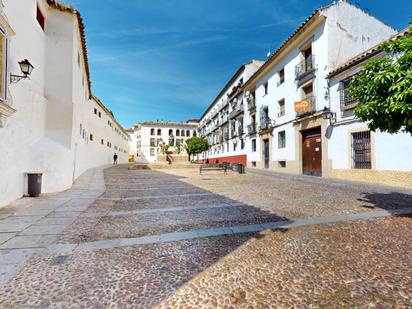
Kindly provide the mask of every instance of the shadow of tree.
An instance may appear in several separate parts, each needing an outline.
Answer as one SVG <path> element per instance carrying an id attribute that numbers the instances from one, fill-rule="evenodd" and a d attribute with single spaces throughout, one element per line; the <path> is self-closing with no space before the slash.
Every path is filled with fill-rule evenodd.
<path id="1" fill-rule="evenodd" d="M 389 211 L 394 213 L 394 215 L 398 215 L 396 210 L 407 208 L 412 208 L 412 195 L 403 193 L 395 192 L 378 193 L 376 192 L 364 192 L 358 200 L 367 204 L 361 206 L 372 209 L 380 209 Z"/>

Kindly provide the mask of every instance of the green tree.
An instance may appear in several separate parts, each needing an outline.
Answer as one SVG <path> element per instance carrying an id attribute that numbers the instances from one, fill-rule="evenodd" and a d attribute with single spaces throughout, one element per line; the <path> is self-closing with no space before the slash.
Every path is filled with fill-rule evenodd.
<path id="1" fill-rule="evenodd" d="M 382 46 L 382 50 L 387 53 L 386 57 L 374 59 L 367 63 L 357 75 L 353 79 L 350 86 L 349 91 L 359 102 L 355 110 L 355 115 L 363 121 L 368 122 L 369 128 L 373 131 L 379 130 L 383 132 L 396 133 L 401 131 L 408 132 L 412 135 L 412 35 L 410 26 L 409 32 L 404 35 L 386 42 Z"/>
<path id="2" fill-rule="evenodd" d="M 201 153 L 208 150 L 209 149 L 209 145 L 207 139 L 202 138 L 198 137 L 190 137 L 186 142 L 187 148 L 187 152 L 189 156 L 189 160 L 190 160 L 190 156 L 193 155 Z"/>

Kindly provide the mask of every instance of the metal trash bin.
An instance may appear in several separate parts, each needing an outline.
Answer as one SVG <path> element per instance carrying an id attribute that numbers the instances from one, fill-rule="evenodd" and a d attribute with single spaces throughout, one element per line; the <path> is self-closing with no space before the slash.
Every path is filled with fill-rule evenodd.
<path id="1" fill-rule="evenodd" d="M 37 197 L 39 196 L 41 192 L 42 178 L 42 173 L 40 172 L 29 172 L 31 173 L 27 173 L 28 177 L 28 193 L 30 197 Z"/>

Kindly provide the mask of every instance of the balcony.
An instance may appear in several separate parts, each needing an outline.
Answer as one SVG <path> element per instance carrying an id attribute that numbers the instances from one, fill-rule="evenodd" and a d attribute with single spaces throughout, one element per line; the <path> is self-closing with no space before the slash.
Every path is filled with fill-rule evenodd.
<path id="1" fill-rule="evenodd" d="M 313 55 L 309 57 L 300 62 L 295 68 L 295 79 L 298 85 L 299 86 L 309 80 L 315 77 L 315 59 Z"/>
<path id="2" fill-rule="evenodd" d="M 225 124 L 229 119 L 228 115 L 227 114 L 221 117 L 221 122 L 220 120 L 221 125 Z"/>
<path id="3" fill-rule="evenodd" d="M 242 102 L 240 105 L 238 105 L 230 112 L 229 117 L 230 119 L 234 118 L 240 114 L 243 113 L 244 109 L 244 106 Z"/>
<path id="4" fill-rule="evenodd" d="M 273 130 L 273 127 L 271 119 L 268 117 L 262 117 L 259 124 L 259 133 L 263 133 L 263 134 L 272 130 Z"/>
<path id="5" fill-rule="evenodd" d="M 300 100 L 303 102 L 307 102 L 307 106 L 305 108 L 301 108 L 301 110 L 300 111 L 296 111 L 296 117 L 299 118 L 308 115 L 313 114 L 316 110 L 316 97 L 314 96 L 310 96 Z"/>
<path id="6" fill-rule="evenodd" d="M 249 113 L 251 113 L 251 114 L 255 112 L 256 112 L 256 108 L 255 99 L 253 95 L 252 94 L 249 94 L 248 98 L 247 96 L 247 105 Z"/>
<path id="7" fill-rule="evenodd" d="M 249 135 L 251 135 L 256 134 L 257 130 L 256 129 L 256 123 L 252 123 L 252 124 L 247 126 L 247 130 Z"/>

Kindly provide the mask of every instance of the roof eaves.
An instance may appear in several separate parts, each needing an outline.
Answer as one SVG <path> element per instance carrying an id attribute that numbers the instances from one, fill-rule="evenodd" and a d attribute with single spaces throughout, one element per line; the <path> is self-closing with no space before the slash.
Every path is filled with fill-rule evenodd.
<path id="1" fill-rule="evenodd" d="M 382 47 L 384 43 L 390 40 L 394 40 L 398 38 L 402 37 L 411 32 L 412 27 L 408 27 L 394 35 L 390 38 L 386 40 L 385 40 L 378 44 L 363 52 L 350 59 L 342 65 L 335 69 L 330 72 L 327 76 L 327 78 L 333 77 L 347 69 L 364 61 L 382 52 Z"/>
<path id="2" fill-rule="evenodd" d="M 231 78 L 225 85 L 209 106 L 200 118 L 199 121 L 201 121 L 206 115 L 214 105 L 236 79 L 245 69 L 246 64 L 242 64 Z"/>
<path id="3" fill-rule="evenodd" d="M 128 136 L 128 134 L 124 128 L 119 123 L 116 119 L 112 111 L 107 108 L 99 98 L 94 95 L 92 95 L 91 99 L 93 99 L 112 119 L 123 132 L 124 133 Z"/>
<path id="4" fill-rule="evenodd" d="M 310 22 L 315 20 L 319 16 L 321 11 L 333 5 L 333 3 L 328 5 L 317 9 L 307 18 L 305 20 L 276 50 L 265 62 L 252 76 L 245 84 L 244 86 L 245 88 L 255 81 L 258 75 L 268 67 L 277 57 L 283 50 L 297 35 L 301 33 L 304 29 Z"/>

